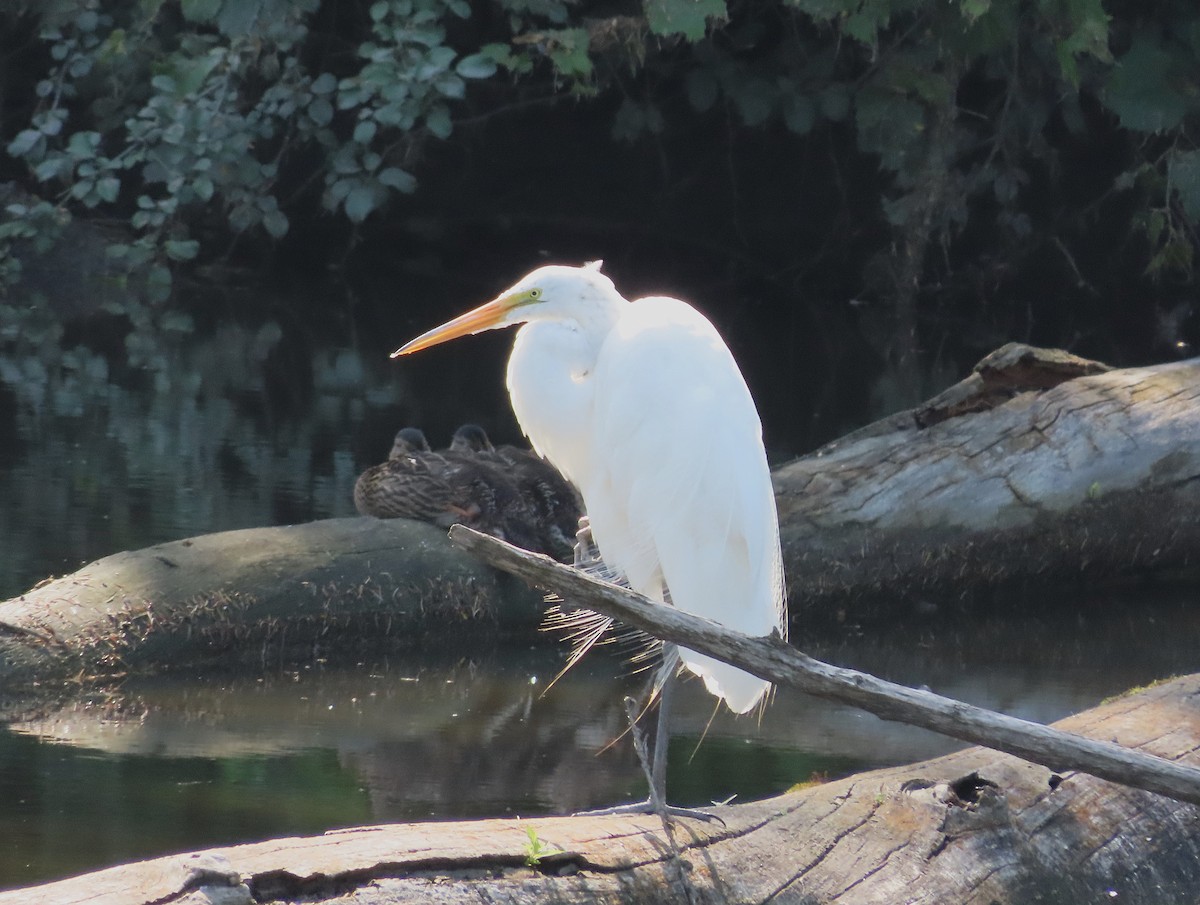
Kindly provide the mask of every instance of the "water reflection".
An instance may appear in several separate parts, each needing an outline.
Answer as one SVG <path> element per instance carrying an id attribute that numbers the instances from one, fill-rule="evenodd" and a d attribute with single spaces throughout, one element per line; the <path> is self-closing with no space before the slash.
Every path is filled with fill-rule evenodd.
<path id="1" fill-rule="evenodd" d="M 0 887 L 16 886 L 153 854 L 370 822 L 566 812 L 641 796 L 645 788 L 626 740 L 608 747 L 624 728 L 620 697 L 640 689 L 643 677 L 629 676 L 610 654 L 593 656 L 547 693 L 542 692 L 561 660 L 561 650 L 544 646 L 526 650 L 496 650 L 449 662 L 428 654 L 379 664 L 314 667 L 293 673 L 194 680 L 141 680 L 16 721 L 0 734 Z M 1059 615 L 1012 613 L 957 626 L 936 622 L 801 640 L 818 657 L 1034 720 L 1051 721 L 1139 683 L 1199 669 L 1194 642 L 1200 620 L 1185 595 L 1142 596 L 1135 599 L 1083 600 Z M 712 700 L 697 681 L 682 687 L 669 767 L 673 800 L 700 804 L 736 793 L 744 799 L 774 794 L 808 778 L 924 759 L 961 747 L 951 740 L 782 689 L 762 721 L 712 713 Z"/>
<path id="2" fill-rule="evenodd" d="M 207 336 L 164 348 L 156 366 L 115 378 L 102 355 L 80 346 L 58 356 L 48 367 L 36 356 L 0 356 L 0 426 L 5 454 L 0 463 L 0 533 L 6 545 L 0 560 L 0 597 L 16 595 L 50 573 L 61 574 L 103 555 L 202 533 L 354 514 L 351 494 L 354 478 L 364 462 L 383 459 L 404 407 L 405 384 L 385 360 L 368 363 L 350 349 L 327 349 L 291 366 L 278 360 L 283 341 L 281 328 L 271 321 L 259 327 L 223 326 Z M 303 396 L 303 404 L 282 399 L 272 388 L 282 383 Z M 378 421 L 383 435 L 374 444 L 361 440 L 367 423 Z"/>

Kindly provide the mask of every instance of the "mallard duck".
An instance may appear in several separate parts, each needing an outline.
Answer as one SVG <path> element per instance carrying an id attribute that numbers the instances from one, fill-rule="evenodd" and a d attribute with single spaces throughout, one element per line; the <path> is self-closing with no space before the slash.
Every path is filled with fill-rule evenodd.
<path id="1" fill-rule="evenodd" d="M 462 470 L 464 475 L 469 477 L 474 498 L 483 502 L 480 515 L 471 526 L 525 549 L 537 552 L 551 552 L 544 546 L 534 501 L 524 494 L 511 468 L 497 453 L 483 428 L 474 424 L 463 424 L 455 433 L 448 449 L 440 453 Z"/>
<path id="2" fill-rule="evenodd" d="M 453 435 L 449 449 L 456 452 L 482 454 L 492 454 L 496 451 L 485 430 L 477 424 L 468 423 L 460 426 Z"/>
<path id="3" fill-rule="evenodd" d="M 571 557 L 574 549 L 575 536 L 582 510 L 577 493 L 556 468 L 531 450 L 508 445 L 495 448 L 483 428 L 474 424 L 464 424 L 455 433 L 449 450 L 476 456 L 481 462 L 499 470 L 512 481 L 522 502 L 521 511 L 512 513 L 507 520 L 511 523 L 517 521 L 519 517 L 527 521 L 528 531 L 536 535 L 536 546 L 526 548 L 549 554 L 559 560 Z"/>
<path id="4" fill-rule="evenodd" d="M 446 527 L 457 522 L 470 520 L 479 511 L 465 495 L 456 492 L 450 477 L 449 462 L 432 452 L 424 434 L 418 428 L 404 428 L 396 434 L 388 460 L 365 470 L 355 482 L 354 501 L 359 514 L 385 519 L 403 517 L 428 521 Z"/>
<path id="5" fill-rule="evenodd" d="M 558 559 L 571 558 L 576 541 L 576 534 L 583 511 L 582 502 L 576 490 L 553 465 L 530 449 L 524 449 L 509 445 L 501 445 L 496 453 L 514 469 L 519 491 L 533 499 L 546 552 Z"/>
<path id="6" fill-rule="evenodd" d="M 366 469 L 359 477 L 354 488 L 355 507 L 361 514 L 385 519 L 402 517 L 427 521 L 444 528 L 462 523 L 527 549 L 541 550 L 530 505 L 521 497 L 512 478 L 498 458 L 493 462 L 476 452 L 469 443 L 461 439 L 449 449 L 438 452 L 432 451 L 423 432 L 415 428 L 404 428 L 397 433 L 387 461 Z M 481 429 L 476 428 L 486 444 L 491 446 Z M 479 441 L 471 434 L 471 443 Z"/>
<path id="7" fill-rule="evenodd" d="M 399 430 L 395 436 L 388 458 L 391 459 L 408 453 L 421 452 L 427 453 L 431 452 L 431 447 L 423 431 L 414 427 L 406 427 Z"/>

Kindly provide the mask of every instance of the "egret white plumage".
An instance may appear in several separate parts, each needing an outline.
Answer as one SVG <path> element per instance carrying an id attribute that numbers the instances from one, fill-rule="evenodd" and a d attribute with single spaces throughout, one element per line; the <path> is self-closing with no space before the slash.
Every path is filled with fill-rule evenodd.
<path id="1" fill-rule="evenodd" d="M 662 601 L 668 588 L 673 605 L 756 637 L 786 632 L 786 610 L 776 508 L 756 407 L 734 358 L 709 320 L 687 303 L 667 296 L 625 300 L 596 262 L 582 267 L 551 265 L 538 268 L 491 301 L 415 338 L 391 355 L 406 355 L 464 335 L 520 324 L 507 368 L 507 386 L 516 418 L 535 449 L 578 487 L 590 519 L 592 534 L 606 565 L 624 574 L 633 590 Z M 770 683 L 716 660 L 685 649 L 679 651 L 684 667 L 703 678 L 706 688 L 738 714 L 751 710 L 768 691 Z"/>

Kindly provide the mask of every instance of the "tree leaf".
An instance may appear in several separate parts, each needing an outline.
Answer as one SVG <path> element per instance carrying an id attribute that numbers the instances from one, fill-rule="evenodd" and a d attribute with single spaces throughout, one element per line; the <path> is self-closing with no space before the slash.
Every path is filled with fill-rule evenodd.
<path id="1" fill-rule="evenodd" d="M 643 7 L 651 32 L 661 35 L 683 34 L 687 40 L 695 42 L 703 38 L 707 30 L 707 21 L 710 17 L 723 20 L 727 18 L 726 0 L 643 0 Z"/>
<path id="2" fill-rule="evenodd" d="M 426 125 L 434 135 L 443 140 L 449 137 L 453 128 L 448 109 L 441 105 L 436 105 L 425 116 Z"/>
<path id="3" fill-rule="evenodd" d="M 1140 132 L 1153 133 L 1167 131 L 1180 125 L 1192 106 L 1190 98 L 1176 87 L 1185 81 L 1177 68 L 1181 63 L 1153 37 L 1143 34 L 1134 38 L 1129 50 L 1113 67 L 1102 93 L 1103 103 L 1119 117 L 1122 126 Z"/>
<path id="4" fill-rule="evenodd" d="M 41 131 L 36 129 L 25 129 L 18 133 L 16 137 L 8 144 L 7 149 L 8 153 L 15 157 L 24 156 L 40 142 L 43 137 Z"/>
<path id="5" fill-rule="evenodd" d="M 96 186 L 97 193 L 103 201 L 111 203 L 116 201 L 119 194 L 121 182 L 119 178 L 114 176 L 105 176 L 98 180 Z"/>
<path id="6" fill-rule="evenodd" d="M 727 92 L 734 102 L 745 124 L 751 127 L 760 125 L 768 119 L 775 108 L 775 86 L 763 78 L 751 77 L 739 81 L 727 87 Z"/>
<path id="7" fill-rule="evenodd" d="M 186 20 L 193 22 L 206 24 L 214 21 L 222 6 L 222 0 L 181 0 L 180 8 Z"/>
<path id="8" fill-rule="evenodd" d="M 589 54 L 589 35 L 586 29 L 562 29 L 545 32 L 546 40 L 546 52 L 559 73 L 569 78 L 585 79 L 591 75 L 593 66 Z"/>
<path id="9" fill-rule="evenodd" d="M 883 166 L 897 172 L 903 172 L 918 155 L 925 128 L 925 112 L 922 105 L 894 92 L 868 86 L 860 90 L 855 100 L 855 124 L 857 129 L 859 146 L 862 150 L 879 155 Z"/>
<path id="10" fill-rule="evenodd" d="M 1190 222 L 1194 225 L 1200 224 L 1200 151 L 1186 151 L 1174 150 L 1168 158 L 1168 177 L 1172 188 L 1177 192 L 1185 214 Z"/>
<path id="11" fill-rule="evenodd" d="M 333 117 L 333 108 L 328 99 L 322 96 L 318 96 L 308 105 L 308 113 L 310 118 L 318 125 L 328 125 L 331 121 Z"/>
<path id="12" fill-rule="evenodd" d="M 404 193 L 411 193 L 416 190 L 417 180 L 413 175 L 404 170 L 397 167 L 387 167 L 378 174 L 377 178 L 380 183 Z"/>
<path id="13" fill-rule="evenodd" d="M 195 258 L 199 250 L 199 241 L 192 239 L 187 240 L 168 240 L 164 243 L 164 247 L 167 254 L 171 259 L 179 261 L 186 261 Z"/>
<path id="14" fill-rule="evenodd" d="M 289 221 L 286 214 L 276 208 L 268 211 L 263 216 L 262 221 L 264 229 L 274 238 L 278 239 L 283 237 L 288 232 L 289 226 Z"/>
<path id="15" fill-rule="evenodd" d="M 964 16 L 972 23 L 982 15 L 989 11 L 991 4 L 991 0 L 960 0 L 960 8 Z"/>
<path id="16" fill-rule="evenodd" d="M 45 182 L 57 178 L 60 174 L 68 165 L 67 160 L 60 154 L 54 154 L 41 161 L 34 169 L 34 175 L 39 182 Z"/>
<path id="17" fill-rule="evenodd" d="M 784 121 L 790 131 L 799 135 L 804 135 L 809 133 L 814 125 L 817 111 L 816 106 L 811 98 L 796 92 L 783 97 L 782 106 Z"/>
<path id="18" fill-rule="evenodd" d="M 312 81 L 310 88 L 313 93 L 319 95 L 326 95 L 332 93 L 337 87 L 337 80 L 331 73 L 325 72 Z"/>
<path id="19" fill-rule="evenodd" d="M 344 210 L 351 221 L 355 223 L 362 223 L 376 206 L 376 199 L 374 191 L 368 186 L 360 184 L 351 190 L 347 195 L 344 202 Z"/>
<path id="20" fill-rule="evenodd" d="M 377 125 L 373 120 L 365 119 L 358 122 L 353 133 L 353 139 L 358 143 L 364 145 L 369 145 L 376 133 L 377 129 Z"/>
<path id="21" fill-rule="evenodd" d="M 455 70 L 460 77 L 467 79 L 480 79 L 489 78 L 497 72 L 498 64 L 491 56 L 481 53 L 477 53 L 461 58 L 455 66 Z"/>

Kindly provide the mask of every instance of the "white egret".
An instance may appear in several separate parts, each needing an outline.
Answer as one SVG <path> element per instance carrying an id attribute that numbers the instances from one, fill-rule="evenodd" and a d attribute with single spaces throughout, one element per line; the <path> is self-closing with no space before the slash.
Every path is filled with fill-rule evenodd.
<path id="1" fill-rule="evenodd" d="M 688 303 L 667 296 L 625 300 L 596 262 L 580 267 L 553 265 L 537 268 L 493 300 L 418 337 L 391 354 L 396 358 L 465 335 L 521 323 L 508 364 L 507 386 L 516 418 L 535 449 L 578 487 L 604 564 L 622 573 L 635 591 L 753 636 L 786 633 L 786 610 L 776 508 L 756 407 L 730 351 L 710 322 Z M 766 695 L 770 683 L 703 655 L 681 648 L 681 662 L 736 714 L 750 711 Z M 664 687 L 652 785 L 663 786 L 667 681 Z"/>

